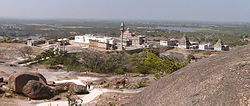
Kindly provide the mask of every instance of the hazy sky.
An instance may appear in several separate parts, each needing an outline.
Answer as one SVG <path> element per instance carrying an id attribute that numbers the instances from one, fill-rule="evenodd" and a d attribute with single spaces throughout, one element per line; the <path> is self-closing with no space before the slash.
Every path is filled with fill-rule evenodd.
<path id="1" fill-rule="evenodd" d="M 250 22 L 250 0 L 0 0 L 0 18 L 4 18 L 37 19 L 54 19 L 56 18 L 67 19 L 116 19 L 127 20 L 132 19 L 139 20 L 162 20 L 185 21 L 218 21 L 241 22 Z"/>

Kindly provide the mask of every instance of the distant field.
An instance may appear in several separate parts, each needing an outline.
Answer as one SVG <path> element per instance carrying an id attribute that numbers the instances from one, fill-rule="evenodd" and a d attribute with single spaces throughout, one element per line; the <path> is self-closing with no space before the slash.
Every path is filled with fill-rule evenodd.
<path id="1" fill-rule="evenodd" d="M 200 30 L 197 32 L 202 32 L 215 33 L 229 34 L 233 34 L 246 33 L 250 33 L 250 30 Z"/>
<path id="2" fill-rule="evenodd" d="M 78 28 L 76 29 L 83 28 L 94 28 L 92 27 L 80 26 L 61 26 L 57 28 L 64 28 L 73 29 Z"/>

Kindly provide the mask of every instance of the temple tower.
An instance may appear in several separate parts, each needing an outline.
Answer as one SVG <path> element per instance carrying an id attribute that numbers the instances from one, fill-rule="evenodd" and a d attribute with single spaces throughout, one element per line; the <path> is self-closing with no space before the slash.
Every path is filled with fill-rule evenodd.
<path id="1" fill-rule="evenodd" d="M 122 21 L 120 29 L 121 33 L 121 50 L 124 50 L 123 43 L 123 35 L 125 26 L 123 22 Z"/>

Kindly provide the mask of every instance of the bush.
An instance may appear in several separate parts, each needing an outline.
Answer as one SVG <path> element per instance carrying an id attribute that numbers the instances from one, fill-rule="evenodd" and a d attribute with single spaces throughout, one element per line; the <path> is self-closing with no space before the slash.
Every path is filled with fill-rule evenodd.
<path id="1" fill-rule="evenodd" d="M 70 54 L 64 51 L 53 50 L 51 49 L 44 52 L 34 58 L 34 61 L 38 61 L 37 62 L 42 64 L 49 65 L 50 68 L 55 69 L 59 69 L 63 68 L 67 70 L 68 71 L 88 71 L 102 73 L 109 73 L 124 74 L 128 72 L 140 73 L 145 74 L 155 74 L 155 78 L 158 79 L 167 75 L 185 66 L 188 62 L 181 63 L 176 59 L 170 58 L 170 57 L 163 60 L 159 57 L 159 49 L 149 48 L 150 49 L 146 49 L 139 53 L 130 54 L 117 52 L 105 52 L 93 50 L 88 50 L 81 52 L 83 53 L 75 54 Z M 26 61 L 30 61 L 32 60 L 28 60 Z"/>
<path id="2" fill-rule="evenodd" d="M 189 60 L 187 60 L 187 62 L 182 63 L 177 60 L 179 59 L 176 59 L 169 57 L 164 60 L 160 59 L 160 57 L 155 54 L 156 53 L 149 50 L 147 50 L 138 55 L 134 61 L 136 66 L 137 66 L 136 69 L 137 71 L 143 74 L 147 74 L 154 73 L 155 75 L 155 79 L 160 79 L 160 78 L 165 76 L 185 66 L 189 63 Z"/>
<path id="3" fill-rule="evenodd" d="M 125 54 L 121 53 L 108 52 L 104 52 L 95 50 L 86 50 L 81 53 L 77 54 L 77 58 L 79 59 L 81 64 L 87 69 L 92 72 L 105 73 L 112 73 L 123 74 L 127 72 L 125 71 L 129 71 L 124 67 L 127 63 L 125 62 L 129 61 L 126 59 L 128 58 Z"/>
<path id="4" fill-rule="evenodd" d="M 66 96 L 68 102 L 68 106 L 81 106 L 81 103 L 84 101 L 82 99 L 78 98 L 73 98 L 69 95 Z"/>
<path id="5" fill-rule="evenodd" d="M 60 69 L 64 67 L 65 68 L 67 69 L 65 70 L 72 71 L 80 71 L 84 68 L 82 66 L 78 61 L 78 59 L 74 56 L 64 51 L 55 50 L 51 49 L 47 50 L 43 52 L 39 55 L 37 55 L 34 59 L 34 61 L 38 61 L 37 62 L 42 64 L 49 65 L 49 68 L 54 69 Z M 63 67 L 59 66 L 56 65 L 63 65 Z"/>
<path id="6" fill-rule="evenodd" d="M 141 81 L 137 83 L 138 87 L 139 88 L 145 87 L 149 86 L 145 83 Z"/>
<path id="7" fill-rule="evenodd" d="M 120 67 L 116 69 L 115 72 L 115 73 L 120 74 L 125 74 L 127 72 L 125 70 Z"/>

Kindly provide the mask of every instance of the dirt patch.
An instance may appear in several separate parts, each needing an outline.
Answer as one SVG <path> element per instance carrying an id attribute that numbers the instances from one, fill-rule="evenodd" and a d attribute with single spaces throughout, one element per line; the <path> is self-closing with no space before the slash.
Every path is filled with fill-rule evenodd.
<path id="1" fill-rule="evenodd" d="M 13 60 L 17 60 L 21 58 L 22 58 L 20 51 L 21 48 L 26 47 L 27 47 L 27 45 L 23 43 L 0 43 L 0 60 L 3 62 L 8 62 L 8 60 L 15 61 Z M 45 50 L 42 49 L 37 47 L 31 47 L 32 49 L 32 55 L 37 55 L 41 53 L 41 52 Z"/>
<path id="2" fill-rule="evenodd" d="M 87 104 L 87 105 L 91 105 L 104 106 L 113 105 L 120 106 L 129 102 L 131 98 L 135 96 L 137 94 L 129 94 L 113 93 L 105 93 L 99 96 L 99 97 Z"/>
<path id="3" fill-rule="evenodd" d="M 22 100 L 11 98 L 13 99 L 1 98 L 0 97 L 1 104 L 0 102 L 0 106 L 31 106 L 33 105 L 29 104 L 26 102 Z"/>

